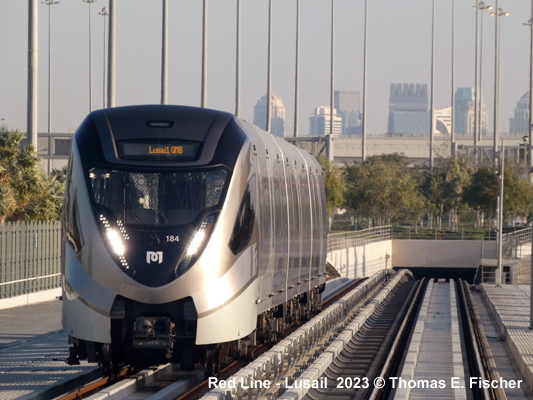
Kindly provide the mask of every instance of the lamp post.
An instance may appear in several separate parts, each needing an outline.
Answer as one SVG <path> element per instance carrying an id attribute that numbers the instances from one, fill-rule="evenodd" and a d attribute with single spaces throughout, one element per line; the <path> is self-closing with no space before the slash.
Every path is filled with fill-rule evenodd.
<path id="1" fill-rule="evenodd" d="M 235 114 L 238 118 L 240 115 L 240 83 L 241 79 L 240 77 L 241 59 L 240 55 L 241 45 L 241 0 L 237 0 L 236 5 L 236 69 L 235 92 Z"/>
<path id="2" fill-rule="evenodd" d="M 530 42 L 530 62 L 529 85 L 529 123 L 528 142 L 533 144 L 533 138 L 532 134 L 533 130 L 533 75 L 533 23 L 532 25 L 533 17 L 533 0 L 531 9 L 532 11 L 532 18 L 527 22 L 529 23 L 524 23 L 525 26 L 529 26 L 531 35 Z M 530 175 L 533 171 L 533 156 L 531 153 L 531 147 L 529 147 L 529 156 L 526 161 Z M 532 323 L 533 326 L 533 320 Z"/>
<path id="3" fill-rule="evenodd" d="M 163 0 L 162 9 L 162 48 L 161 71 L 161 104 L 168 104 L 168 0 Z"/>
<path id="4" fill-rule="evenodd" d="M 477 97 L 478 105 L 477 109 L 477 113 L 475 117 L 477 122 L 477 135 L 478 141 L 481 141 L 483 130 L 483 125 L 482 121 L 483 109 L 482 94 L 483 90 L 482 85 L 483 71 L 482 67 L 483 63 L 483 22 L 484 10 L 491 10 L 493 6 L 487 5 L 483 2 L 480 2 L 481 17 L 480 18 L 480 43 L 479 52 L 480 56 L 479 61 L 479 94 Z M 478 93 L 476 90 L 476 94 Z"/>
<path id="5" fill-rule="evenodd" d="M 37 0 L 28 0 L 28 58 L 27 71 L 28 75 L 27 80 L 27 87 L 28 91 L 27 100 L 27 138 L 29 143 L 33 145 L 36 150 L 38 147 L 38 135 L 37 131 L 38 115 L 38 104 L 37 100 L 38 88 L 38 5 Z"/>
<path id="6" fill-rule="evenodd" d="M 330 52 L 331 50 L 330 57 L 330 95 L 330 132 L 329 132 L 332 138 L 334 130 L 333 128 L 334 120 L 334 44 L 335 38 L 334 34 L 335 20 L 335 0 L 331 0 L 331 37 Z"/>
<path id="7" fill-rule="evenodd" d="M 480 1 L 476 0 L 476 6 L 472 7 L 476 10 L 475 36 L 475 60 L 474 64 L 475 72 L 474 79 L 475 77 L 474 88 L 474 148 L 474 155 L 477 162 L 477 123 L 478 93 L 478 72 L 479 50 L 478 46 L 479 40 L 479 2 Z M 466 131 L 468 131 L 468 123 Z"/>
<path id="8" fill-rule="evenodd" d="M 500 58 L 500 25 L 499 20 L 501 16 L 507 16 L 510 14 L 508 12 L 504 12 L 501 8 L 498 7 L 498 0 L 496 0 L 496 11 L 491 13 L 491 16 L 495 16 L 495 68 L 494 95 L 494 130 L 493 153 L 496 154 L 497 150 L 497 142 L 499 135 L 499 80 Z"/>
<path id="9" fill-rule="evenodd" d="M 201 107 L 204 108 L 206 107 L 206 95 L 207 90 L 206 86 L 207 74 L 207 17 L 207 0 L 203 0 L 203 5 L 202 28 L 202 65 L 201 88 Z"/>
<path id="10" fill-rule="evenodd" d="M 430 169 L 433 169 L 434 160 L 433 153 L 433 148 L 434 128 L 433 124 L 434 114 L 434 86 L 435 81 L 434 77 L 435 61 L 435 15 L 436 11 L 435 6 L 435 0 L 432 0 L 432 20 L 431 53 L 431 73 L 430 84 L 431 88 L 430 101 L 430 156 Z"/>
<path id="11" fill-rule="evenodd" d="M 107 7 L 102 7 L 104 8 L 98 13 L 104 17 L 104 24 L 103 45 L 103 108 L 106 108 L 106 18 L 109 14 Z"/>
<path id="12" fill-rule="evenodd" d="M 268 21 L 268 34 L 267 69 L 267 78 L 266 111 L 266 131 L 270 133 L 271 129 L 272 109 L 272 99 L 271 101 L 272 93 L 271 89 L 272 83 L 271 84 L 272 76 L 272 18 L 272 0 L 269 0 Z"/>
<path id="13" fill-rule="evenodd" d="M 115 107 L 115 76 L 116 64 L 115 60 L 116 46 L 116 0 L 109 0 L 109 19 L 108 50 L 108 72 L 107 95 L 107 107 Z"/>
<path id="14" fill-rule="evenodd" d="M 367 89 L 367 31 L 368 9 L 368 0 L 365 0 L 364 25 L 364 34 L 363 69 L 363 84 L 362 119 L 361 129 L 362 133 L 362 160 L 365 161 L 366 159 L 366 117 L 367 113 L 366 111 Z"/>
<path id="15" fill-rule="evenodd" d="M 51 131 L 51 6 L 59 3 L 59 1 L 50 0 L 46 0 L 41 3 L 49 6 L 48 9 L 48 122 L 47 131 L 50 135 Z"/>
<path id="16" fill-rule="evenodd" d="M 454 122 L 455 100 L 454 90 L 455 84 L 455 0 L 452 0 L 452 25 L 451 32 L 452 30 L 451 49 L 452 54 L 451 59 L 451 104 L 450 135 L 451 143 L 450 142 L 451 157 L 455 156 L 455 135 Z"/>
<path id="17" fill-rule="evenodd" d="M 532 0 L 531 11 L 531 19 L 529 20 L 529 24 L 531 28 L 530 51 L 530 79 L 529 102 L 529 155 L 528 162 L 530 177 L 533 170 L 533 150 L 531 147 L 533 144 L 533 133 L 532 135 L 533 127 L 533 79 L 532 75 L 533 71 L 533 0 Z M 532 330 L 533 328 L 533 296 L 531 296 L 531 293 L 533 293 L 533 228 L 532 230 L 531 247 L 532 252 L 531 263 L 530 276 L 530 324 L 529 329 Z M 533 210 L 532 212 L 532 219 L 533 217 Z"/>
<path id="18" fill-rule="evenodd" d="M 500 184 L 498 202 L 498 214 L 497 219 L 498 223 L 497 250 L 497 258 L 496 281 L 496 286 L 501 287 L 502 283 L 503 256 L 502 252 L 503 248 L 503 210 L 504 188 L 504 164 L 505 152 L 504 141 L 502 140 L 500 160 L 501 165 L 500 180 Z"/>
<path id="19" fill-rule="evenodd" d="M 477 146 L 482 136 L 482 100 L 481 96 L 482 92 L 482 75 L 483 71 L 482 67 L 483 61 L 483 22 L 484 10 L 491 10 L 493 6 L 487 5 L 483 0 L 474 7 L 476 10 L 476 22 L 480 11 L 481 11 L 479 20 L 480 22 L 479 37 L 476 29 L 476 49 L 475 72 L 475 83 L 474 96 L 475 100 L 474 109 L 474 143 L 476 154 L 476 161 L 477 159 Z M 479 64 L 477 63 L 479 58 Z"/>
<path id="20" fill-rule="evenodd" d="M 89 4 L 89 108 L 91 112 L 92 110 L 92 46 L 91 35 L 92 37 L 91 28 L 91 7 L 92 3 L 96 2 L 96 0 L 81 0 Z"/>
<path id="21" fill-rule="evenodd" d="M 294 131 L 293 136 L 296 137 L 298 136 L 298 129 L 299 107 L 299 63 L 300 41 L 300 0 L 296 0 L 296 38 L 295 61 L 295 94 L 294 119 Z"/>

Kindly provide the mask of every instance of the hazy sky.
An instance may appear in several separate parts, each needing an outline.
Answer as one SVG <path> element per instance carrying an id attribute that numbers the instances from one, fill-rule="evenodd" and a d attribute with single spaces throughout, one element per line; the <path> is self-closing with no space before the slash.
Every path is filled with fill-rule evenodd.
<path id="1" fill-rule="evenodd" d="M 385 133 L 387 126 L 390 83 L 429 83 L 431 59 L 431 0 L 374 0 L 369 2 L 368 39 L 367 133 Z M 117 0 L 116 105 L 160 103 L 161 26 L 162 4 L 160 0 Z M 76 128 L 89 111 L 88 68 L 89 64 L 88 5 L 81 0 L 61 0 L 52 10 L 52 132 L 66 132 Z M 28 0 L 0 0 L 0 116 L 8 126 L 26 131 L 27 87 Z M 300 102 L 299 135 L 307 135 L 309 117 L 316 106 L 329 106 L 331 0 L 301 0 Z M 169 103 L 200 106 L 202 0 L 169 0 Z M 531 17 L 531 1 L 500 0 L 498 5 L 511 15 L 501 18 L 500 130 L 507 131 L 516 103 L 529 87 L 530 29 L 523 25 Z M 235 112 L 235 40 L 236 0 L 208 0 L 208 56 L 207 107 Z M 268 0 L 242 0 L 242 38 L 241 117 L 253 121 L 253 106 L 266 91 Z M 335 90 L 362 90 L 364 0 L 336 0 L 335 25 Z M 294 106 L 295 25 L 295 0 L 273 0 L 273 93 L 280 96 L 286 108 L 286 135 L 292 135 Z M 451 20 L 452 0 L 437 0 L 435 94 L 435 108 L 442 108 L 451 105 Z M 473 86 L 474 79 L 475 1 L 456 0 L 456 87 Z M 48 6 L 39 2 L 39 83 L 38 130 L 45 133 L 47 124 L 48 50 Z M 99 0 L 91 6 L 93 41 L 93 109 L 102 108 L 103 44 L 104 18 L 97 13 L 109 2 Z M 484 11 L 483 95 L 489 110 L 489 126 L 492 131 L 494 76 L 494 18 Z"/>

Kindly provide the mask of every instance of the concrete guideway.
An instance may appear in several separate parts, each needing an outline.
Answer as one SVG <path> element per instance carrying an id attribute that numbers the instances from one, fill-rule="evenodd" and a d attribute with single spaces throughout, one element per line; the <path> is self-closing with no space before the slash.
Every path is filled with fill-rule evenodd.
<path id="1" fill-rule="evenodd" d="M 427 287 L 426 293 L 419 313 L 402 372 L 399 379 L 408 382 L 443 382 L 446 387 L 437 389 L 433 388 L 427 388 L 422 385 L 412 388 L 407 385 L 396 389 L 395 399 L 401 400 L 414 399 L 425 399 L 433 397 L 438 389 L 439 398 L 460 399 L 466 400 L 465 377 L 461 352 L 461 342 L 455 288 L 453 280 L 449 283 L 442 283 L 434 282 L 432 278 Z M 454 378 L 456 383 L 451 385 Z"/>
<path id="2" fill-rule="evenodd" d="M 497 287 L 493 285 L 483 284 L 479 287 L 483 300 L 492 317 L 498 336 L 507 346 L 508 355 L 511 360 L 518 368 L 529 389 L 533 388 L 533 331 L 529 330 L 530 316 L 530 285 L 505 285 L 501 287 Z"/>
<path id="3" fill-rule="evenodd" d="M 101 373 L 97 364 L 82 362 L 80 366 L 68 366 L 63 360 L 68 357 L 68 339 L 61 326 L 61 315 L 62 301 L 52 300 L 35 304 L 0 309 L 0 345 L 0 400 L 9 399 L 52 398 L 52 393 L 62 393 L 69 388 L 73 389 L 84 383 L 100 377 Z M 334 295 L 353 283 L 352 279 L 338 278 L 327 282 L 324 298 Z M 147 385 L 162 373 L 155 368 L 141 373 L 127 383 L 123 383 L 121 387 L 131 387 L 131 382 L 135 381 L 138 387 L 142 381 Z M 190 379 L 186 378 L 168 390 L 181 390 L 182 383 Z M 167 365 L 160 368 L 167 373 L 171 367 Z M 114 391 L 121 391 L 115 386 Z M 385 272 L 379 275 L 387 276 Z"/>
<path id="4" fill-rule="evenodd" d="M 60 332 L 42 336 L 36 339 L 14 345 L 4 349 L 0 350 L 0 399 L 4 400 L 13 399 L 27 399 L 52 398 L 62 393 L 53 391 L 55 386 L 62 385 L 74 388 L 81 384 L 97 378 L 102 375 L 97 365 L 83 362 L 78 366 L 73 367 L 66 364 L 64 360 L 68 357 L 68 341 L 66 333 Z"/>
<path id="5" fill-rule="evenodd" d="M 366 295 L 379 286 L 387 277 L 390 271 L 380 271 L 320 314 L 307 323 L 255 360 L 228 379 L 227 382 L 236 382 L 236 387 L 226 388 L 215 388 L 201 398 L 204 400 L 224 400 L 230 396 L 236 399 L 247 398 L 247 391 L 252 390 L 251 395 L 255 398 L 260 397 L 262 391 L 248 389 L 244 390 L 243 386 L 250 386 L 251 380 L 270 381 L 273 385 L 294 367 L 297 363 L 301 363 L 303 357 L 307 355 L 310 349 L 329 333 L 345 318 L 350 309 L 366 298 Z M 319 358 L 303 372 L 300 378 L 306 380 L 319 378 L 321 374 L 334 358 L 333 353 L 339 353 L 344 345 L 358 328 L 347 327 Z M 361 324 L 371 315 L 373 310 L 386 295 L 380 293 L 353 323 Z M 395 274 L 382 292 L 388 292 L 388 287 L 397 283 L 408 271 Z M 304 392 L 300 393 L 296 396 L 304 396 Z"/>

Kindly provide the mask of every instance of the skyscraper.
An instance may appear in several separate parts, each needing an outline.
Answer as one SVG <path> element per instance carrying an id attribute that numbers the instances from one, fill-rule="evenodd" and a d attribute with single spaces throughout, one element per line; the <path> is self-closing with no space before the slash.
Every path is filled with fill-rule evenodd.
<path id="1" fill-rule="evenodd" d="M 334 107 L 337 113 L 342 119 L 342 134 L 354 134 L 361 133 L 361 103 L 360 92 L 347 90 L 334 91 Z"/>
<path id="2" fill-rule="evenodd" d="M 465 88 L 458 88 L 455 94 L 454 129 L 456 134 L 462 134 L 472 136 L 475 129 L 475 89 L 470 87 Z M 485 104 L 481 101 L 481 119 L 480 130 L 481 134 L 486 133 L 488 124 L 488 117 Z"/>
<path id="3" fill-rule="evenodd" d="M 510 118 L 510 133 L 529 133 L 529 90 L 520 98 L 515 109 L 514 114 L 514 118 Z"/>
<path id="4" fill-rule="evenodd" d="M 309 136 L 321 136 L 326 135 L 330 133 L 331 116 L 330 107 L 319 107 L 315 109 L 314 114 L 310 117 L 309 122 Z M 342 118 L 338 116 L 334 108 L 333 117 L 333 134 L 341 134 L 342 130 Z"/>
<path id="5" fill-rule="evenodd" d="M 278 96 L 271 94 L 271 134 L 283 138 L 284 134 L 285 108 L 281 100 Z M 254 116 L 253 123 L 262 129 L 266 129 L 267 110 L 266 95 L 259 99 L 254 108 Z"/>
<path id="6" fill-rule="evenodd" d="M 429 121 L 427 84 L 391 84 L 389 107 L 388 133 L 425 133 L 429 134 Z"/>

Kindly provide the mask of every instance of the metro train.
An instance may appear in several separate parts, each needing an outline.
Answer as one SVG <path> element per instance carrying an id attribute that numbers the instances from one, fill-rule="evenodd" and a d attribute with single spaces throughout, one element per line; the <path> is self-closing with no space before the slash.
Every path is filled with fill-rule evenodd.
<path id="1" fill-rule="evenodd" d="M 122 364 L 145 366 L 175 361 L 184 370 L 191 370 L 196 363 L 204 363 L 208 374 L 229 357 L 249 356 L 250 349 L 260 343 L 273 343 L 288 324 L 297 324 L 319 311 L 325 282 L 327 217 L 322 169 L 313 156 L 229 113 L 200 108 L 165 105 L 142 105 L 98 110 L 89 114 L 74 134 L 68 168 L 63 211 L 62 283 L 63 291 L 62 324 L 71 344 L 68 364 L 78 364 L 80 359 L 100 363 L 110 375 Z"/>

